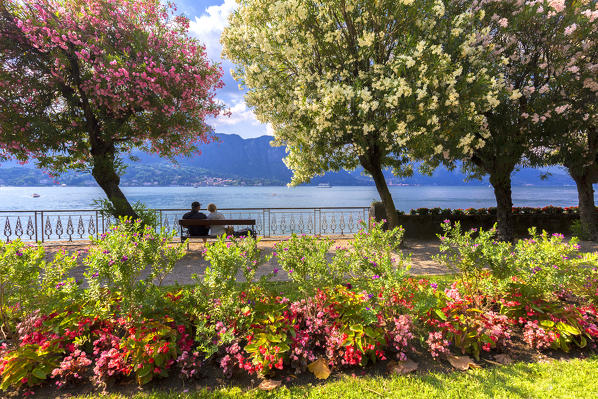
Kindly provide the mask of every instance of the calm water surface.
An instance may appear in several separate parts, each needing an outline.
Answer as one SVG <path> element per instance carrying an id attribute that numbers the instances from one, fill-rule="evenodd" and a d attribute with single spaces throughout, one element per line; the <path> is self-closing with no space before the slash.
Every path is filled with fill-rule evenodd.
<path id="1" fill-rule="evenodd" d="M 204 207 L 211 201 L 221 208 L 254 207 L 285 207 L 368 206 L 372 201 L 380 199 L 375 187 L 343 186 L 326 188 L 310 187 L 289 187 L 268 187 L 124 187 L 123 191 L 130 201 L 141 201 L 151 208 L 188 208 L 192 201 L 200 201 Z M 92 209 L 93 199 L 103 198 L 102 190 L 94 187 L 0 187 L 0 211 L 15 210 Z M 425 207 L 458 208 L 473 208 L 496 206 L 492 188 L 480 186 L 399 186 L 390 188 L 398 209 L 407 211 L 413 208 Z M 513 187 L 513 201 L 515 206 L 541 207 L 546 205 L 563 206 L 577 205 L 577 192 L 575 187 Z M 32 198 L 33 193 L 39 194 L 39 198 Z"/>

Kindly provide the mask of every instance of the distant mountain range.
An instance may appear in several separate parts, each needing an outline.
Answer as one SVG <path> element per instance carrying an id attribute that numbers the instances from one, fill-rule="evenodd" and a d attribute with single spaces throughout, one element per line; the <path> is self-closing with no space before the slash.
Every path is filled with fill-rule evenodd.
<path id="1" fill-rule="evenodd" d="M 128 166 L 121 180 L 122 186 L 209 185 L 285 185 L 290 182 L 292 173 L 281 160 L 285 157 L 285 147 L 271 147 L 272 136 L 263 136 L 256 138 L 244 139 L 237 135 L 218 134 L 218 141 L 201 147 L 201 154 L 187 158 L 179 157 L 177 165 L 158 156 L 137 152 L 132 154 L 140 160 L 135 162 L 127 161 Z M 66 173 L 55 182 L 32 164 L 20 165 L 13 162 L 4 162 L 0 168 L 0 184 L 15 186 L 32 186 L 61 184 L 74 185 L 96 185 L 95 181 L 89 174 L 77 172 Z M 457 170 L 449 171 L 443 168 L 438 168 L 431 177 L 416 173 L 410 178 L 397 178 L 386 170 L 385 174 L 390 184 L 425 185 L 488 185 L 488 180 L 464 182 L 465 176 Z M 512 180 L 513 185 L 574 185 L 573 181 L 562 168 L 554 167 L 542 169 L 523 168 L 513 174 Z M 373 185 L 371 178 L 364 175 L 361 169 L 353 171 L 330 172 L 314 178 L 310 184 L 315 185 L 322 183 L 333 185 Z M 546 180 L 539 177 L 548 172 L 550 175 Z"/>

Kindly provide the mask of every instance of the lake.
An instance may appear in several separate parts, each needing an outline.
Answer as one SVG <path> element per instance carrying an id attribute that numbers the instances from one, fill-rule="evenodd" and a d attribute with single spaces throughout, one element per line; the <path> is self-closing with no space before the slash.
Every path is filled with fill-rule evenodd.
<path id="1" fill-rule="evenodd" d="M 292 188 L 276 186 L 269 187 L 123 187 L 122 189 L 131 202 L 140 201 L 150 208 L 188 208 L 193 201 L 200 201 L 203 207 L 212 202 L 221 208 L 260 207 L 270 208 L 287 207 L 369 206 L 372 201 L 380 199 L 374 186 L 339 186 L 324 188 L 305 186 Z M 92 209 L 94 199 L 103 197 L 102 190 L 94 187 L 54 187 L 0 187 L 0 211 L 21 210 L 53 210 Z M 481 186 L 392 186 L 391 191 L 398 209 L 405 211 L 418 207 L 464 208 L 475 208 L 496 206 L 492 188 Z M 566 207 L 577 205 L 577 189 L 571 186 L 549 187 L 527 187 L 513 187 L 513 206 L 541 207 L 549 205 Z M 37 198 L 32 198 L 33 193 L 40 194 Z"/>

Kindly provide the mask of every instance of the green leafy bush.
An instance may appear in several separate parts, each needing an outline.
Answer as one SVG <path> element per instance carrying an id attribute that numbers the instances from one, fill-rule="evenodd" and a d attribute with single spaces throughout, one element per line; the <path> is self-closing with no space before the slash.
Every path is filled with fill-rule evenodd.
<path id="1" fill-rule="evenodd" d="M 291 280 L 297 285 L 298 289 L 304 293 L 311 294 L 316 289 L 323 286 L 335 285 L 341 282 L 346 271 L 335 267 L 336 263 L 329 264 L 327 257 L 328 252 L 332 244 L 332 239 L 313 236 L 292 234 L 290 238 L 284 241 L 277 243 L 274 247 L 274 254 L 279 266 L 286 272 Z"/>
<path id="2" fill-rule="evenodd" d="M 16 389 L 24 387 L 32 387 L 39 384 L 48 378 L 50 374 L 59 364 L 63 350 L 59 347 L 58 342 L 50 342 L 49 345 L 29 344 L 20 346 L 13 351 L 5 355 L 0 361 L 0 373 L 1 377 L 0 386 L 0 390 L 7 391 L 9 388 Z"/>
<path id="3" fill-rule="evenodd" d="M 461 278 L 464 287 L 472 297 L 479 294 L 483 289 L 488 288 L 486 274 L 489 269 L 497 279 L 505 279 L 511 275 L 510 265 L 511 247 L 509 243 L 495 241 L 495 226 L 491 230 L 473 229 L 466 231 L 461 231 L 460 221 L 453 224 L 447 219 L 442 224 L 443 233 L 439 237 L 441 242 L 439 247 L 440 253 L 435 259 Z"/>
<path id="4" fill-rule="evenodd" d="M 120 224 L 111 227 L 109 233 L 101 235 L 98 239 L 93 238 L 89 252 L 83 263 L 88 267 L 85 274 L 89 287 L 87 291 L 88 296 L 97 304 L 101 304 L 106 294 L 118 294 L 122 299 L 123 309 L 128 312 L 133 312 L 146 299 L 151 299 L 148 294 L 155 291 L 147 288 L 153 286 L 152 282 L 157 281 L 160 285 L 167 274 L 171 272 L 177 260 L 183 257 L 185 253 L 185 243 L 171 243 L 176 231 L 167 232 L 163 229 L 157 234 L 150 225 L 142 225 L 141 219 L 133 221 L 129 218 L 122 218 Z"/>
<path id="5" fill-rule="evenodd" d="M 399 284 L 404 278 L 409 268 L 409 257 L 404 255 L 400 249 L 405 229 L 399 226 L 391 230 L 383 230 L 383 224 L 371 220 L 369 224 L 369 231 L 366 227 L 366 223 L 362 222 L 362 228 L 354 235 L 351 247 L 338 248 L 332 262 L 332 269 L 343 271 L 345 275 L 374 289 L 382 284 L 391 286 Z"/>
<path id="6" fill-rule="evenodd" d="M 269 260 L 270 256 L 266 257 L 262 257 L 262 250 L 258 248 L 259 238 L 254 238 L 250 236 L 236 238 L 231 236 L 227 237 L 223 235 L 219 237 L 217 241 L 208 244 L 203 251 L 204 259 L 211 263 L 206 269 L 203 284 L 207 286 L 215 293 L 221 294 L 230 292 L 235 290 L 236 282 L 238 277 L 243 276 L 246 282 L 250 284 L 254 282 L 256 272 L 261 265 Z M 270 276 L 264 276 L 265 280 Z"/>
<path id="7" fill-rule="evenodd" d="M 44 262 L 45 251 L 42 247 L 35 245 L 28 245 L 19 240 L 16 240 L 9 243 L 0 242 L 0 313 L 2 324 L 2 328 L 5 334 L 9 323 L 8 311 L 10 307 L 18 307 L 19 312 L 27 311 L 35 304 L 39 288 L 39 274 Z"/>
<path id="8" fill-rule="evenodd" d="M 126 214 L 124 204 L 117 201 L 113 202 L 107 199 L 101 198 L 93 201 L 95 207 L 106 215 L 118 221 L 122 220 L 120 215 Z M 140 201 L 137 201 L 131 205 L 132 207 L 141 221 L 142 225 L 148 225 L 157 228 L 160 223 L 159 215 L 157 211 L 150 209 Z"/>
<path id="9" fill-rule="evenodd" d="M 581 254 L 577 238 L 572 238 L 569 242 L 565 242 L 563 234 L 554 234 L 550 235 L 545 231 L 538 235 L 534 227 L 529 230 L 531 238 L 518 241 L 513 250 L 514 255 L 511 259 L 512 274 L 516 279 L 513 284 L 520 285 L 523 294 L 532 298 L 540 298 L 549 299 L 553 297 L 556 292 L 576 284 L 580 281 L 584 280 L 584 276 L 590 273 L 591 267 L 598 265 L 595 254 Z"/>
<path id="10" fill-rule="evenodd" d="M 594 254 L 582 254 L 576 238 L 566 242 L 562 234 L 537 233 L 535 228 L 529 229 L 530 239 L 520 240 L 515 244 L 495 240 L 495 228 L 487 231 L 474 229 L 462 233 L 459 222 L 452 224 L 447 220 L 442 225 L 443 233 L 440 237 L 441 243 L 439 248 L 441 253 L 436 259 L 442 264 L 448 267 L 462 279 L 464 289 L 469 290 L 470 295 L 482 293 L 495 294 L 519 287 L 524 295 L 530 298 L 550 298 L 558 291 L 566 287 L 570 289 L 579 286 L 578 282 L 587 280 L 587 277 L 598 263 L 598 257 Z M 490 271 L 492 279 L 487 278 L 486 271 Z"/>
<path id="11" fill-rule="evenodd" d="M 587 228 L 588 227 L 583 224 L 582 224 L 580 220 L 574 220 L 571 225 L 570 227 L 570 231 L 573 236 L 577 237 L 582 240 L 590 240 L 591 238 L 590 234 Z"/>

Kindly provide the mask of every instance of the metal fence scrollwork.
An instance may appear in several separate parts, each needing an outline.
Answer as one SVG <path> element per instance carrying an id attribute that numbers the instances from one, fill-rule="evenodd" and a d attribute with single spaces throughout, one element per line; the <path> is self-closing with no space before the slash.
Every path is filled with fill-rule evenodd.
<path id="1" fill-rule="evenodd" d="M 361 226 L 360 220 L 368 221 L 369 207 L 320 207 L 318 208 L 222 208 L 218 210 L 229 219 L 255 219 L 256 223 L 252 227 L 259 236 L 267 237 L 286 236 L 293 234 L 338 235 L 349 235 L 358 231 Z M 116 220 L 98 210 L 44 210 L 42 211 L 0 211 L 0 221 L 4 226 L 3 232 L 5 241 L 20 239 L 24 241 L 67 241 L 88 240 L 90 236 L 98 237 L 107 232 Z M 156 229 L 179 230 L 178 221 L 188 209 L 155 209 L 158 222 Z M 236 226 L 238 230 L 245 226 Z"/>

